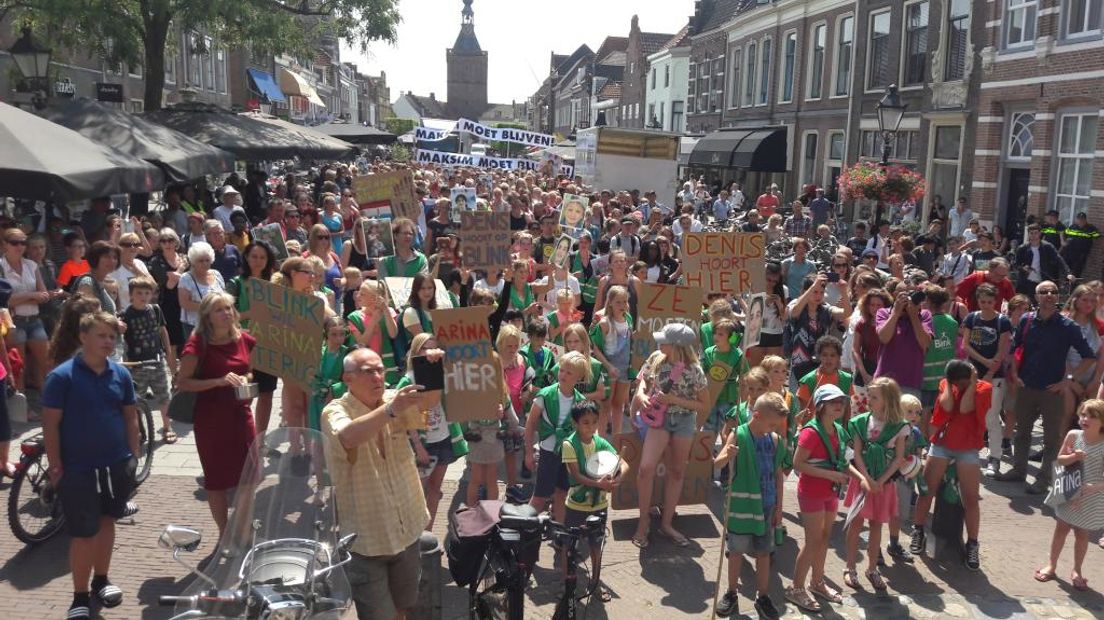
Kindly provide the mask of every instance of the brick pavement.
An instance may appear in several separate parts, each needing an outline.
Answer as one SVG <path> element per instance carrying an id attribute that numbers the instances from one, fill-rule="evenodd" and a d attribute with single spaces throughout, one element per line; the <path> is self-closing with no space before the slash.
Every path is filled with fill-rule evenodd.
<path id="1" fill-rule="evenodd" d="M 845 618 L 1104 618 L 1104 595 L 1074 592 L 1065 581 L 1040 584 L 1031 579 L 1031 572 L 1045 557 L 1054 521 L 1040 511 L 1041 500 L 1022 495 L 1022 485 L 987 483 L 982 492 L 982 573 L 968 573 L 958 562 L 944 563 L 924 560 L 910 566 L 891 566 L 884 571 L 892 594 L 877 596 L 867 591 L 852 596 L 823 616 Z M 682 550 L 657 536 L 643 553 L 630 544 L 636 516 L 630 511 L 611 512 L 611 537 L 606 547 L 603 577 L 616 596 L 611 604 L 590 604 L 586 618 L 643 619 L 677 617 L 709 617 L 719 553 L 720 491 L 714 492 L 708 505 L 682 507 L 675 524 L 692 539 L 693 545 Z M 179 593 L 190 580 L 187 571 L 156 546 L 156 537 L 166 522 L 195 526 L 207 533 L 215 530 L 196 480 L 200 472 L 191 435 L 180 427 L 181 441 L 173 446 L 158 445 L 152 475 L 136 497 L 142 508 L 133 525 L 120 525 L 112 578 L 127 591 L 126 604 L 103 614 L 104 618 L 166 619 L 171 614 L 155 605 L 158 595 Z M 0 530 L 0 618 L 62 618 L 72 593 L 66 566 L 66 540 L 62 536 L 37 548 L 24 549 L 5 527 Z M 552 553 L 546 545 L 528 593 L 527 617 L 550 618 L 561 587 L 560 576 L 546 567 L 551 564 Z M 791 538 L 777 554 L 778 574 L 771 582 L 776 602 L 782 603 L 781 590 L 788 583 L 800 535 L 791 481 L 787 490 L 786 521 Z M 449 583 L 442 588 L 442 618 L 466 618 L 466 592 Z M 1086 576 L 1092 585 L 1104 588 L 1104 551 L 1093 545 L 1086 561 Z M 451 466 L 445 484 L 445 503 L 463 496 L 463 462 Z M 841 538 L 838 525 L 826 567 L 829 578 L 837 582 L 843 565 Z M 1058 575 L 1069 575 L 1072 548 L 1065 549 Z M 214 548 L 209 536 L 198 552 L 185 559 L 198 560 Z M 751 609 L 750 590 L 744 590 L 740 605 L 746 614 Z M 440 518 L 434 532 L 443 537 L 445 520 Z M 29 436 L 35 429 L 25 424 L 17 429 Z M 791 607 L 787 618 L 802 617 Z M 752 571 L 745 567 L 744 575 L 750 583 Z"/>

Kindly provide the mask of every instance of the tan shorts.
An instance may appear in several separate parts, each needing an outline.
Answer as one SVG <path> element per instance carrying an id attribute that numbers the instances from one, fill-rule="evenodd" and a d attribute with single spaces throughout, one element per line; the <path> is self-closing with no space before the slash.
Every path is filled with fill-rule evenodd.
<path id="1" fill-rule="evenodd" d="M 365 556 L 354 553 L 352 560 L 345 568 L 352 592 L 359 620 L 393 620 L 398 610 L 410 610 L 417 604 L 421 565 L 419 541 L 415 540 L 410 546 L 394 556 Z"/>

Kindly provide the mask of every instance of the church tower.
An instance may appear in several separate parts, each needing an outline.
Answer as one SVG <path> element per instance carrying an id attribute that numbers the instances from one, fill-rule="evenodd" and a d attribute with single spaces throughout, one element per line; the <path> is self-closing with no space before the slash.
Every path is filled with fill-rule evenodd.
<path id="1" fill-rule="evenodd" d="M 475 34 L 472 4 L 472 0 L 463 0 L 461 28 L 457 38 L 452 47 L 446 51 L 447 67 L 447 108 L 451 118 L 456 119 L 463 117 L 476 120 L 488 109 L 488 92 L 487 88 L 488 68 L 488 56 L 486 51 L 482 50 Z"/>

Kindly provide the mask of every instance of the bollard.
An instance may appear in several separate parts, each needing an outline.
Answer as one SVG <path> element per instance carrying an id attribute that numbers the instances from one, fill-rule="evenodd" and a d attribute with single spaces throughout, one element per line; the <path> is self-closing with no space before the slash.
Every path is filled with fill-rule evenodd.
<path id="1" fill-rule="evenodd" d="M 438 538 L 430 532 L 424 532 L 419 540 L 421 560 L 421 574 L 420 578 L 417 603 L 408 616 L 412 620 L 439 620 L 442 616 L 442 591 L 443 583 L 441 558 L 443 549 Z"/>
<path id="2" fill-rule="evenodd" d="M 948 501 L 944 493 L 946 482 L 935 497 L 935 504 L 931 524 L 931 535 L 927 540 L 926 554 L 931 558 L 958 562 L 963 558 L 964 548 L 964 510 L 960 500 L 958 503 Z"/>

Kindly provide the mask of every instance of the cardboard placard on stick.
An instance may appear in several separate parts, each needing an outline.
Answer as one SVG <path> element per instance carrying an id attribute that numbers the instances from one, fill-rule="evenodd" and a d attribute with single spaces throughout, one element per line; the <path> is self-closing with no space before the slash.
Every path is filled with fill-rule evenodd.
<path id="1" fill-rule="evenodd" d="M 637 287 L 638 301 L 638 321 L 630 342 L 631 348 L 630 362 L 633 368 L 638 370 L 649 355 L 657 349 L 652 334 L 662 329 L 665 324 L 676 322 L 687 324 L 699 334 L 701 325 L 701 310 L 704 293 L 701 288 L 670 284 L 638 283 Z"/>
<path id="2" fill-rule="evenodd" d="M 495 417 L 503 398 L 502 373 L 494 358 L 488 319 L 490 308 L 484 306 L 431 311 L 434 335 L 439 347 L 445 351 L 444 364 L 444 394 L 446 417 L 449 422 L 465 422 Z"/>
<path id="3" fill-rule="evenodd" d="M 511 260 L 511 235 L 508 212 L 463 211 L 461 215 L 461 244 L 463 255 L 463 265 L 470 269 L 478 269 L 491 271 L 509 268 Z"/>
<path id="4" fill-rule="evenodd" d="M 319 297 L 302 293 L 264 280 L 250 278 L 245 283 L 245 293 L 248 297 L 251 316 L 250 333 L 258 340 L 250 358 L 253 368 L 279 377 L 309 392 L 320 362 L 325 314 L 324 302 Z"/>
<path id="5" fill-rule="evenodd" d="M 764 260 L 765 256 L 765 241 L 763 233 L 721 232 L 699 232 L 695 233 L 684 233 L 683 250 L 684 283 L 707 291 L 729 295 L 762 292 L 765 288 Z"/>
<path id="6" fill-rule="evenodd" d="M 698 431 L 694 437 L 678 505 L 705 504 L 712 487 L 714 433 Z M 629 464 L 629 469 L 622 477 L 622 483 L 611 492 L 611 506 L 616 510 L 637 508 L 638 504 L 638 494 L 636 482 L 642 453 L 643 442 L 637 432 L 621 433 L 614 437 L 614 445 L 622 460 Z M 666 464 L 662 459 L 657 467 L 653 484 L 652 505 L 662 505 L 666 471 Z"/>
<path id="7" fill-rule="evenodd" d="M 396 277 L 386 277 L 384 279 L 391 305 L 394 309 L 399 310 L 407 305 L 413 285 L 414 278 Z M 440 279 L 435 279 L 435 297 L 437 308 L 442 309 L 452 308 L 451 300 L 443 283 Z"/>
<path id="8" fill-rule="evenodd" d="M 397 170 L 395 171 L 354 177 L 353 186 L 354 196 L 361 209 L 375 209 L 389 204 L 392 214 L 398 217 L 405 217 L 417 222 L 421 206 L 415 195 L 413 178 L 411 170 Z"/>

